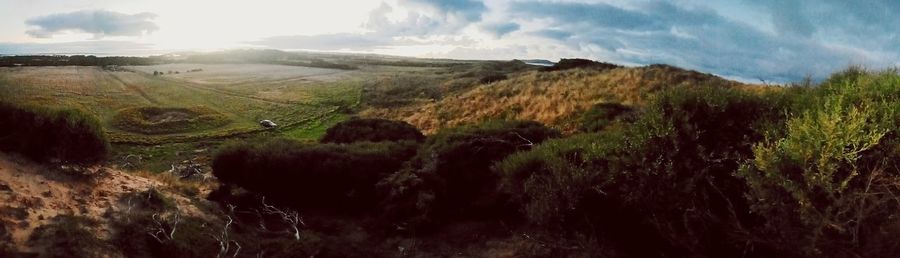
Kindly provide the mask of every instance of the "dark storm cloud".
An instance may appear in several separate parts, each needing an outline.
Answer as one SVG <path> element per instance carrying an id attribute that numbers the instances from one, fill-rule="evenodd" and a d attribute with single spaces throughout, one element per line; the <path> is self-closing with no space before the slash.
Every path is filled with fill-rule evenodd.
<path id="1" fill-rule="evenodd" d="M 26 21 L 26 25 L 38 27 L 27 31 L 26 33 L 34 37 L 43 38 L 51 37 L 55 34 L 68 31 L 84 32 L 93 34 L 97 38 L 101 38 L 105 36 L 137 36 L 154 31 L 158 29 L 157 25 L 151 21 L 157 15 L 150 13 L 127 14 L 103 10 L 84 10 L 74 12 L 54 14 L 30 19 Z"/>

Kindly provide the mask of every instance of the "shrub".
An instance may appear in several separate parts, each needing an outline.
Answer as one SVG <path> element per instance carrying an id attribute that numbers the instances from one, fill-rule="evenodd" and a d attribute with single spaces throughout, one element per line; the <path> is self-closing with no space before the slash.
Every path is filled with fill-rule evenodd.
<path id="1" fill-rule="evenodd" d="M 571 69 L 578 68 L 591 68 L 603 70 L 612 69 L 620 67 L 620 66 L 613 64 L 602 62 L 598 62 L 590 60 L 584 59 L 574 58 L 572 59 L 562 59 L 557 63 L 550 67 L 541 68 L 540 71 L 546 72 L 549 71 L 558 71 Z"/>
<path id="2" fill-rule="evenodd" d="M 214 175 L 223 183 L 236 185 L 257 193 L 263 194 L 273 200 L 287 203 L 299 208 L 320 208 L 345 211 L 360 211 L 375 205 L 375 184 L 384 177 L 400 169 L 402 163 L 414 155 L 417 144 L 409 141 L 372 143 L 366 142 L 343 145 L 325 144 L 312 145 L 284 139 L 277 139 L 261 143 L 238 143 L 225 147 L 216 154 L 212 166 Z"/>
<path id="3" fill-rule="evenodd" d="M 660 245 L 670 246 L 682 252 L 712 256 L 733 256 L 744 252 L 746 241 L 733 237 L 742 231 L 743 225 L 752 223 L 754 218 L 747 215 L 749 209 L 744 199 L 745 185 L 733 175 L 741 162 L 752 155 L 752 144 L 763 139 L 765 133 L 785 118 L 789 99 L 780 97 L 784 92 L 777 91 L 754 93 L 726 87 L 704 86 L 691 88 L 677 88 L 660 93 L 644 111 L 635 123 L 627 127 L 620 153 L 609 159 L 609 166 L 615 178 L 601 189 L 641 214 L 643 222 L 656 229 L 656 233 L 666 241 Z"/>
<path id="4" fill-rule="evenodd" d="M 219 235 L 224 227 L 219 223 L 215 223 L 196 217 L 191 217 L 180 215 L 176 224 L 175 213 L 170 212 L 166 213 L 135 212 L 120 220 L 113 221 L 112 225 L 113 233 L 110 239 L 126 257 L 208 257 L 219 252 L 220 248 L 219 243 L 214 237 Z M 173 223 L 175 229 L 171 239 L 168 238 L 172 232 Z M 159 239 L 155 238 L 150 234 L 156 234 Z"/>
<path id="5" fill-rule="evenodd" d="M 166 196 L 161 192 L 154 188 L 150 188 L 146 190 L 147 191 L 130 193 L 126 197 L 130 203 L 130 205 L 134 205 L 142 209 L 146 209 L 154 211 L 164 211 L 177 208 L 174 200 Z"/>
<path id="6" fill-rule="evenodd" d="M 582 114 L 581 121 L 581 131 L 586 132 L 596 132 L 601 130 L 624 117 L 626 117 L 633 112 L 633 109 L 618 103 L 601 103 L 593 106 L 588 110 Z"/>
<path id="7" fill-rule="evenodd" d="M 509 78 L 504 74 L 490 74 L 484 76 L 479 79 L 479 83 L 482 84 L 487 84 L 500 81 L 506 80 Z"/>
<path id="8" fill-rule="evenodd" d="M 72 110 L 54 110 L 39 108 L 26 108 L 0 103 L 0 146 L 0 150 L 20 153 L 32 159 L 39 161 L 46 161 L 57 160 L 69 163 L 89 163 L 104 160 L 110 145 L 97 119 L 78 111 Z"/>
<path id="9" fill-rule="evenodd" d="M 29 239 L 30 244 L 42 251 L 39 257 L 98 257 L 108 253 L 111 248 L 94 234 L 89 228 L 97 226 L 98 222 L 88 218 L 69 215 L 60 215 L 51 219 L 49 224 L 38 227 L 31 235 Z"/>
<path id="10" fill-rule="evenodd" d="M 536 122 L 517 122 L 490 122 L 472 127 L 463 127 L 444 130 L 429 138 L 420 149 L 417 155 L 406 168 L 392 175 L 379 183 L 380 192 L 387 198 L 385 209 L 390 219 L 406 220 L 415 223 L 423 223 L 431 219 L 432 214 L 445 218 L 480 217 L 495 216 L 502 207 L 497 194 L 497 184 L 500 177 L 490 169 L 492 164 L 515 152 L 529 149 L 533 146 L 547 139 L 561 136 L 558 131 L 546 127 Z"/>
<path id="11" fill-rule="evenodd" d="M 353 119 L 336 124 L 328 129 L 320 141 L 323 143 L 351 143 L 365 141 L 375 142 L 386 141 L 399 141 L 406 140 L 420 142 L 424 140 L 425 136 L 417 129 L 413 126 L 403 121 L 395 121 L 383 119 Z"/>
<path id="12" fill-rule="evenodd" d="M 567 218 L 585 215 L 582 207 L 587 195 L 598 194 L 598 188 L 602 183 L 602 177 L 610 174 L 604 166 L 607 157 L 616 151 L 621 137 L 620 133 L 610 134 L 583 134 L 560 139 L 549 140 L 528 151 L 512 154 L 495 165 L 494 170 L 501 175 L 501 187 L 504 193 L 509 194 L 512 202 L 519 205 L 520 210 L 529 222 L 539 225 L 552 227 L 567 223 Z"/>
<path id="13" fill-rule="evenodd" d="M 893 193 L 900 191 L 900 178 L 894 170 L 900 165 L 900 140 L 896 131 L 900 118 L 900 75 L 894 71 L 871 73 L 857 68 L 836 74 L 817 89 L 816 97 L 809 109 L 787 121 L 785 134 L 757 144 L 753 149 L 755 158 L 743 166 L 739 174 L 749 185 L 748 200 L 752 205 L 752 211 L 766 218 L 764 227 L 759 232 L 763 243 L 778 247 L 781 251 L 795 255 L 826 256 L 890 257 L 900 255 L 900 248 L 894 240 L 900 235 L 900 221 L 894 216 L 900 209 Z"/>

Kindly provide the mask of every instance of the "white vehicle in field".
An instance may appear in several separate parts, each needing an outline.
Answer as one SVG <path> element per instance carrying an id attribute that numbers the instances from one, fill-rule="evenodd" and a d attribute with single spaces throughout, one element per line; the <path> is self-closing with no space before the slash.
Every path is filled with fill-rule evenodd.
<path id="1" fill-rule="evenodd" d="M 277 124 L 276 124 L 270 120 L 263 120 L 259 121 L 259 123 L 260 125 L 266 128 L 276 128 L 277 126 Z"/>

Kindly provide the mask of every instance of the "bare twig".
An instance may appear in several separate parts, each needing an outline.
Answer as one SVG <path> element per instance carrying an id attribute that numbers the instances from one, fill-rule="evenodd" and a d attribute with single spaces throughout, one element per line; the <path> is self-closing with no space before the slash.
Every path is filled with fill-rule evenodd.
<path id="1" fill-rule="evenodd" d="M 530 147 L 535 145 L 534 143 L 521 135 L 517 132 L 513 132 L 516 136 L 526 142 L 526 144 L 519 145 L 522 146 L 528 146 Z"/>
<path id="2" fill-rule="evenodd" d="M 147 233 L 159 242 L 162 243 L 166 241 L 173 240 L 175 232 L 176 232 L 177 226 L 180 221 L 180 214 L 177 212 L 168 219 L 162 217 L 159 213 L 154 213 L 152 216 L 155 225 L 150 227 Z"/>
<path id="3" fill-rule="evenodd" d="M 219 243 L 220 250 L 216 257 L 218 258 L 227 256 L 229 252 L 231 252 L 232 245 L 236 246 L 232 254 L 232 257 L 236 257 L 238 255 L 241 248 L 240 244 L 236 241 L 230 239 L 228 233 L 230 227 L 234 221 L 230 216 L 226 216 L 227 219 L 225 223 L 221 232 L 217 234 L 208 234 L 212 237 Z"/>
<path id="4" fill-rule="evenodd" d="M 300 240 L 300 228 L 306 226 L 302 218 L 297 211 L 295 211 L 288 209 L 280 209 L 276 207 L 265 203 L 265 196 L 262 199 L 262 212 L 268 215 L 274 215 L 279 216 L 286 225 L 290 228 L 290 232 L 296 240 Z"/>

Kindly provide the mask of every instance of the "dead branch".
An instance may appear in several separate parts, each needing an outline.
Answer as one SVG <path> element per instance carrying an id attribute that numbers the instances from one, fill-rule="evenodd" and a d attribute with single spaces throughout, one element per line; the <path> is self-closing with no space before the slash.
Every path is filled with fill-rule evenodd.
<path id="1" fill-rule="evenodd" d="M 526 143 L 519 146 L 527 146 L 531 147 L 535 145 L 534 143 L 521 135 L 517 132 L 513 132 L 516 136 L 526 142 Z"/>
<path id="2" fill-rule="evenodd" d="M 280 209 L 276 207 L 265 203 L 265 196 L 262 199 L 262 213 L 269 215 L 274 215 L 279 216 L 282 220 L 290 229 L 289 233 L 291 233 L 296 240 L 300 240 L 300 228 L 306 226 L 302 218 L 297 211 L 292 210 L 288 209 Z"/>
<path id="3" fill-rule="evenodd" d="M 155 213 L 151 216 L 153 220 L 155 225 L 148 228 L 147 233 L 159 242 L 162 243 L 174 239 L 174 235 L 176 231 L 178 223 L 180 222 L 180 214 L 177 212 L 169 218 L 163 218 L 159 213 Z"/>
<path id="4" fill-rule="evenodd" d="M 229 229 L 233 222 L 232 216 L 226 216 L 227 219 L 220 234 L 208 234 L 212 237 L 219 243 L 220 250 L 216 257 L 218 258 L 227 256 L 230 251 L 231 251 L 232 245 L 235 247 L 231 257 L 236 257 L 239 253 L 241 246 L 237 241 L 231 240 L 228 234 Z"/>

